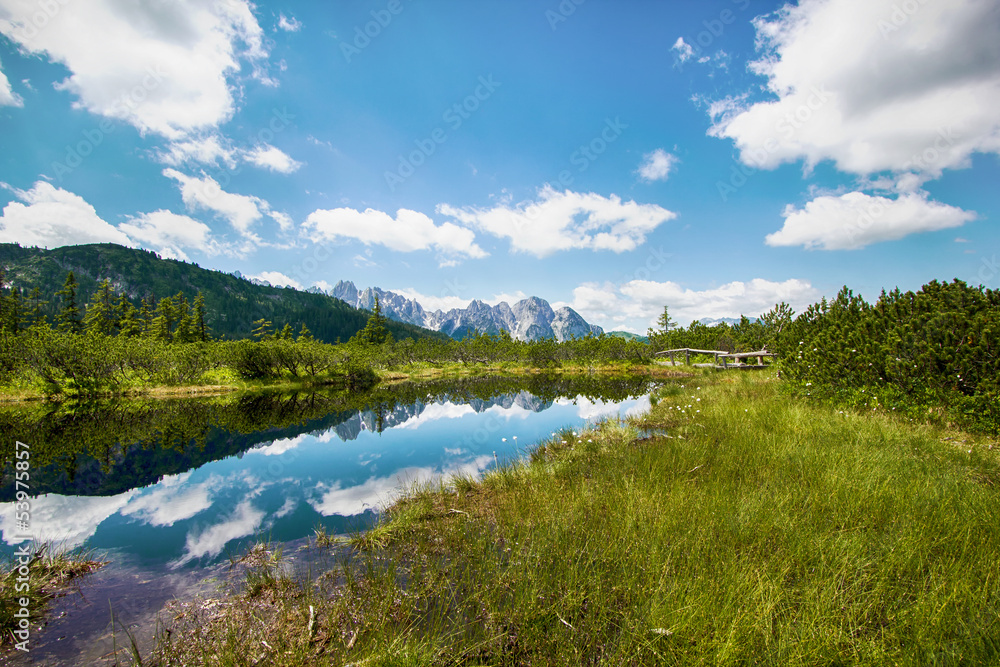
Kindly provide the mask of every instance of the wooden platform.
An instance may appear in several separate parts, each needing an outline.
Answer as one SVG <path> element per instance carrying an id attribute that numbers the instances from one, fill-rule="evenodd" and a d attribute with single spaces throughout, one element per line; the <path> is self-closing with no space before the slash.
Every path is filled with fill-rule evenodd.
<path id="1" fill-rule="evenodd" d="M 757 370 L 771 367 L 763 362 L 765 358 L 773 358 L 777 355 L 764 349 L 758 351 L 738 353 L 731 353 L 719 350 L 705 350 L 690 348 L 678 348 L 659 352 L 653 356 L 668 355 L 670 360 L 669 365 L 674 366 L 681 365 L 673 359 L 675 354 L 679 356 L 682 352 L 685 356 L 684 365 L 690 365 L 690 354 L 705 354 L 714 356 L 714 362 L 693 364 L 694 367 L 715 368 L 722 370 L 736 369 L 743 370 Z M 742 363 L 742 359 L 751 359 L 756 357 L 758 364 L 748 364 Z M 731 359 L 734 363 L 729 363 Z"/>

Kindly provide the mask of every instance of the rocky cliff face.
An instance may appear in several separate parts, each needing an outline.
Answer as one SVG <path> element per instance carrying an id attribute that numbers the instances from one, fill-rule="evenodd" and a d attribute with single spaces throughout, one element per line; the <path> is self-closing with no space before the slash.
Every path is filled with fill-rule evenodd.
<path id="1" fill-rule="evenodd" d="M 494 335 L 506 330 L 516 340 L 529 341 L 551 338 L 561 341 L 571 338 L 603 333 L 601 327 L 589 324 L 577 313 L 567 306 L 554 311 L 546 301 L 537 297 L 523 299 L 512 306 L 504 302 L 491 306 L 480 300 L 474 300 L 464 309 L 428 312 L 417 302 L 395 293 L 371 287 L 359 291 L 353 283 L 340 281 L 328 294 L 358 308 L 373 309 L 376 294 L 384 315 L 390 319 L 408 323 L 443 332 L 459 340 L 473 330 Z"/>

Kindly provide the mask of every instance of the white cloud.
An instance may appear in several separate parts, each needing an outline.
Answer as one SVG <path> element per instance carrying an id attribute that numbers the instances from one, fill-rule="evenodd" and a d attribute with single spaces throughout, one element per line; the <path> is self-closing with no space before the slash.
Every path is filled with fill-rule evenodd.
<path id="1" fill-rule="evenodd" d="M 14 106 L 19 107 L 23 106 L 23 99 L 14 92 L 6 75 L 0 69 L 0 106 Z"/>
<path id="2" fill-rule="evenodd" d="M 276 221 L 283 230 L 289 229 L 292 225 L 291 219 L 284 213 L 272 211 L 268 202 L 255 196 L 241 195 L 227 192 L 210 176 L 203 174 L 201 178 L 189 177 L 173 169 L 168 168 L 163 171 L 164 175 L 178 182 L 185 205 L 191 210 L 201 209 L 210 211 L 224 218 L 242 235 L 256 241 L 261 241 L 251 231 L 251 227 L 266 214 Z"/>
<path id="3" fill-rule="evenodd" d="M 258 453 L 267 456 L 271 456 L 280 455 L 297 448 L 301 444 L 306 441 L 306 435 L 303 434 L 296 437 L 276 440 L 267 445 L 258 447 L 252 449 L 247 453 Z"/>
<path id="4" fill-rule="evenodd" d="M 918 181 L 937 177 L 943 169 L 966 167 L 973 152 L 1000 153 L 1000 21 L 1000 14 L 992 1 L 956 0 L 944 3 L 911 3 L 912 11 L 894 0 L 803 0 L 797 5 L 788 4 L 771 17 L 754 20 L 763 57 L 750 66 L 767 79 L 767 87 L 776 99 L 750 104 L 738 103 L 720 118 L 709 134 L 734 140 L 743 162 L 766 168 L 803 159 L 808 167 L 830 159 L 843 171 L 863 175 L 884 171 L 918 175 Z M 911 177 L 899 191 L 912 190 L 915 184 Z"/>
<path id="5" fill-rule="evenodd" d="M 607 330 L 626 328 L 641 334 L 654 325 L 667 306 L 672 317 L 685 326 L 695 319 L 748 316 L 753 317 L 769 310 L 778 302 L 785 301 L 798 311 L 817 300 L 821 294 L 808 282 L 796 279 L 777 282 L 757 278 L 747 282 L 735 281 L 717 287 L 700 290 L 686 288 L 672 281 L 660 282 L 644 280 L 633 280 L 620 285 L 590 283 L 579 286 L 574 291 L 574 299 L 569 305 L 589 322 L 601 324 Z"/>
<path id="6" fill-rule="evenodd" d="M 99 217 L 94 207 L 78 195 L 56 187 L 45 181 L 37 181 L 31 190 L 24 191 L 13 189 L 14 194 L 23 202 L 12 202 L 6 205 L 0 218 L 0 242 L 17 242 L 23 245 L 34 245 L 52 248 L 68 245 L 109 242 L 129 246 L 134 245 L 128 236 Z"/>
<path id="7" fill-rule="evenodd" d="M 198 558 L 218 555 L 229 541 L 253 534 L 262 523 L 265 513 L 252 505 L 248 497 L 236 507 L 230 518 L 206 529 L 197 534 L 191 533 L 187 535 L 184 555 L 171 563 L 171 567 L 176 568 Z"/>
<path id="8" fill-rule="evenodd" d="M 608 250 L 620 252 L 632 250 L 645 241 L 645 236 L 662 223 L 674 218 L 677 214 L 655 205 L 642 205 L 633 201 L 623 202 L 615 195 L 605 197 L 592 193 L 559 192 L 546 184 L 535 201 L 523 202 L 515 205 L 501 204 L 490 209 L 469 207 L 460 209 L 444 204 L 438 205 L 438 212 L 501 238 L 510 238 L 512 250 L 544 257 L 561 250 L 577 249 Z"/>
<path id="9" fill-rule="evenodd" d="M 431 403 L 424 408 L 419 414 L 412 417 L 401 423 L 394 426 L 394 428 L 407 429 L 415 429 L 429 422 L 447 419 L 459 419 L 467 415 L 475 414 L 475 410 L 468 404 L 438 403 Z"/>
<path id="10" fill-rule="evenodd" d="M 237 151 L 228 146 L 226 141 L 216 134 L 203 137 L 187 139 L 169 143 L 167 152 L 161 152 L 158 157 L 160 161 L 171 166 L 179 167 L 187 163 L 214 165 L 220 161 L 231 169 L 236 167 Z"/>
<path id="11" fill-rule="evenodd" d="M 60 548 L 71 549 L 82 545 L 95 534 L 100 524 L 123 508 L 139 491 L 132 490 L 113 496 L 68 496 L 56 494 L 46 494 L 33 499 L 31 503 L 31 526 L 34 539 L 44 542 L 50 542 Z M 0 530 L 6 543 L 15 544 L 21 541 L 15 538 L 22 532 L 16 529 L 15 514 L 15 502 L 0 503 Z"/>
<path id="12" fill-rule="evenodd" d="M 293 17 L 286 17 L 282 12 L 279 16 L 278 28 L 284 31 L 291 32 L 298 32 L 301 28 L 303 24 Z"/>
<path id="13" fill-rule="evenodd" d="M 234 147 L 231 141 L 215 132 L 208 135 L 169 142 L 165 150 L 160 151 L 156 156 L 159 161 L 173 167 L 179 167 L 192 164 L 217 165 L 221 162 L 227 168 L 234 170 L 239 160 L 254 166 L 285 174 L 293 173 L 301 167 L 302 163 L 296 161 L 281 150 L 268 144 L 262 144 L 250 150 Z"/>
<path id="14" fill-rule="evenodd" d="M 811 200 L 800 210 L 789 204 L 782 214 L 785 219 L 782 229 L 766 237 L 766 244 L 773 246 L 802 246 L 808 249 L 841 250 L 859 249 L 876 242 L 900 239 L 910 234 L 958 227 L 976 218 L 976 213 L 928 200 L 926 193 L 907 193 L 893 199 L 856 192 L 851 192 L 840 196 L 823 195 Z"/>
<path id="15" fill-rule="evenodd" d="M 188 472 L 165 477 L 149 491 L 132 499 L 120 512 L 124 516 L 132 516 L 152 526 L 171 526 L 177 522 L 191 518 L 212 506 L 212 486 L 220 480 L 216 478 L 210 478 L 204 482 L 190 486 L 186 484 L 192 473 Z"/>
<path id="16" fill-rule="evenodd" d="M 275 287 L 289 286 L 299 290 L 304 289 L 300 282 L 279 272 L 273 271 L 265 271 L 253 276 L 248 276 L 249 278 L 256 279 L 266 282 Z"/>
<path id="17" fill-rule="evenodd" d="M 321 482 L 316 487 L 317 498 L 309 499 L 309 503 L 316 511 L 324 516 L 338 515 L 343 516 L 352 516 L 360 514 L 369 509 L 377 509 L 399 495 L 401 489 L 416 483 L 421 483 L 450 478 L 457 475 L 465 475 L 477 478 L 484 469 L 494 461 L 492 455 L 483 455 L 465 463 L 452 466 L 440 471 L 430 467 L 413 467 L 400 470 L 390 476 L 370 478 L 361 484 L 344 488 L 339 481 L 331 485 Z"/>
<path id="18" fill-rule="evenodd" d="M 255 77 L 266 83 L 272 83 L 259 67 L 267 54 L 261 31 L 247 0 L 208 3 L 197 0 L 177 0 L 170 2 L 122 2 L 118 0 L 94 0 L 84 3 L 57 3 L 53 12 L 41 12 L 37 0 L 0 0 L 0 31 L 27 52 L 43 55 L 66 66 L 71 74 L 57 86 L 77 97 L 76 107 L 130 123 L 143 132 L 154 132 L 175 140 L 195 131 L 216 127 L 234 113 L 233 87 L 228 79 L 238 74 L 243 61 L 250 62 Z"/>
<path id="19" fill-rule="evenodd" d="M 501 293 L 495 294 L 491 297 L 483 300 L 490 305 L 495 306 L 501 302 L 505 302 L 509 305 L 512 305 L 524 299 L 529 298 L 527 294 L 520 290 L 518 290 L 512 293 Z"/>
<path id="20" fill-rule="evenodd" d="M 675 155 L 667 153 L 664 149 L 657 149 L 643 156 L 643 161 L 637 171 L 642 179 L 650 182 L 655 181 L 665 181 L 676 166 L 678 159 Z"/>
<path id="21" fill-rule="evenodd" d="M 685 42 L 684 37 L 679 37 L 670 49 L 678 52 L 678 60 L 682 63 L 686 62 L 693 56 L 694 52 L 693 47 Z"/>
<path id="22" fill-rule="evenodd" d="M 284 174 L 289 174 L 294 172 L 301 167 L 301 163 L 296 161 L 281 150 L 276 147 L 267 144 L 257 147 L 247 152 L 246 159 L 256 166 L 266 168 L 270 170 Z"/>
<path id="23" fill-rule="evenodd" d="M 196 248 L 209 255 L 218 254 L 222 248 L 211 236 L 211 229 L 203 223 L 187 216 L 175 214 L 165 210 L 158 210 L 151 213 L 147 213 L 131 218 L 128 222 L 120 224 L 118 229 L 125 233 L 131 238 L 141 242 L 143 246 L 154 250 L 165 257 L 184 260 L 189 259 L 182 248 Z"/>
<path id="24" fill-rule="evenodd" d="M 435 224 L 427 215 L 407 209 L 399 209 L 395 218 L 381 211 L 367 209 L 363 212 L 348 208 L 339 208 L 330 210 L 317 210 L 310 214 L 302 227 L 313 241 L 318 241 L 342 238 L 356 239 L 367 245 L 382 245 L 394 251 L 405 252 L 434 249 L 447 255 L 480 258 L 487 256 L 486 252 L 475 243 L 474 232 L 451 223 Z"/>

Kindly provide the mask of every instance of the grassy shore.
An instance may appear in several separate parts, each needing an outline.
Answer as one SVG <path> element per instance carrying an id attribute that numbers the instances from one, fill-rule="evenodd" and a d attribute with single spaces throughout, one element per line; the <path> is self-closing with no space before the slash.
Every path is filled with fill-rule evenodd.
<path id="1" fill-rule="evenodd" d="M 498 375 L 563 375 L 597 374 L 607 376 L 623 375 L 659 377 L 663 378 L 688 376 L 688 372 L 669 368 L 659 364 L 608 363 L 594 364 L 569 363 L 556 367 L 537 367 L 526 363 L 478 364 L 467 364 L 454 362 L 432 364 L 426 363 L 413 364 L 387 370 L 375 371 L 380 382 L 418 381 L 449 378 L 459 378 Z M 343 384 L 343 377 L 336 375 L 313 378 L 287 376 L 279 379 L 265 380 L 247 380 L 228 369 L 208 373 L 197 383 L 181 385 L 154 385 L 137 383 L 120 389 L 89 397 L 141 397 L 162 398 L 217 395 L 245 391 L 282 390 L 301 390 L 332 385 Z M 34 385 L 9 385 L 0 385 L 0 403 L 12 403 L 45 400 L 65 400 L 69 396 L 62 394 L 51 394 Z"/>
<path id="2" fill-rule="evenodd" d="M 412 489 L 386 512 L 385 522 L 352 540 L 353 555 L 313 582 L 294 582 L 262 546 L 239 591 L 219 600 L 178 604 L 150 662 L 163 665 L 396 665 L 763 664 L 776 665 L 995 664 L 1000 658 L 1000 462 L 995 442 L 910 424 L 889 414 L 844 412 L 789 397 L 769 374 L 704 374 L 665 385 L 649 414 L 637 420 L 606 422 L 589 431 L 556 433 L 524 462 L 490 472 L 482 480 L 458 479 L 444 487 Z M 321 535 L 313 548 L 331 548 Z"/>
<path id="3" fill-rule="evenodd" d="M 16 559 L 5 568 L 0 583 L 0 650 L 6 650 L 18 641 L 13 632 L 20 627 L 20 619 L 17 615 L 22 608 L 22 600 L 28 600 L 28 620 L 34 631 L 42 620 L 46 602 L 62 593 L 71 580 L 97 570 L 106 563 L 92 559 L 90 553 L 77 551 L 60 551 L 42 543 L 29 549 L 29 555 Z"/>

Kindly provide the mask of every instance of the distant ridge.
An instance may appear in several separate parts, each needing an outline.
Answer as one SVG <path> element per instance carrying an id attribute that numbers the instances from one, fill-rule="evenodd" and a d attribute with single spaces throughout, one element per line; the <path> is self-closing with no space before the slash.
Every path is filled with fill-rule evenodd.
<path id="1" fill-rule="evenodd" d="M 322 293 L 311 293 L 290 288 L 278 288 L 237 275 L 205 269 L 191 263 L 161 258 L 152 252 L 110 244 L 95 244 L 63 247 L 49 250 L 12 244 L 0 244 L 0 265 L 6 273 L 6 280 L 26 293 L 37 287 L 48 304 L 42 308 L 51 319 L 59 307 L 52 295 L 62 288 L 68 271 L 72 270 L 79 284 L 77 298 L 81 307 L 89 301 L 101 280 L 109 279 L 116 293 L 124 292 L 137 307 L 141 298 L 152 297 L 158 299 L 183 293 L 190 303 L 201 290 L 208 311 L 206 319 L 214 336 L 232 339 L 250 337 L 255 321 L 263 318 L 272 322 L 277 329 L 289 323 L 297 334 L 304 323 L 316 338 L 325 342 L 346 341 L 365 326 L 370 314 Z M 447 338 L 440 333 L 395 320 L 387 325 L 394 338 Z"/>
<path id="2" fill-rule="evenodd" d="M 558 341 L 603 333 L 603 328 L 587 323 L 573 308 L 565 307 L 553 310 L 548 302 L 538 297 L 529 297 L 510 305 L 503 301 L 493 307 L 480 300 L 472 300 L 467 308 L 429 312 L 418 302 L 393 292 L 374 287 L 359 290 L 351 281 L 339 281 L 327 294 L 357 308 L 372 309 L 377 295 L 383 313 L 390 319 L 442 332 L 455 339 L 461 339 L 473 330 L 494 335 L 506 330 L 515 340 L 530 341 L 552 338 Z M 317 288 L 311 288 L 317 292 L 322 292 Z"/>

